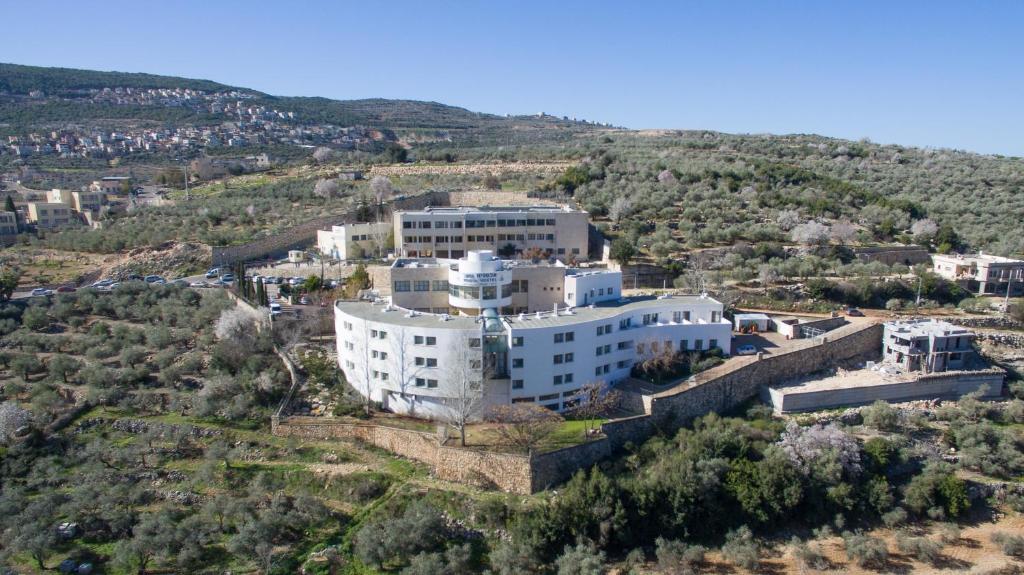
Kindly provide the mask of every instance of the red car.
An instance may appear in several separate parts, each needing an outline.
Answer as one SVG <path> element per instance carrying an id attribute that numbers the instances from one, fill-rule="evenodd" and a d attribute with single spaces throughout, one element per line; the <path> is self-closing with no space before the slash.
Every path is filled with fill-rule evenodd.
<path id="1" fill-rule="evenodd" d="M 56 289 L 55 291 L 59 293 L 72 293 L 77 291 L 77 288 L 73 286 L 65 285 L 66 286 L 61 286 Z"/>

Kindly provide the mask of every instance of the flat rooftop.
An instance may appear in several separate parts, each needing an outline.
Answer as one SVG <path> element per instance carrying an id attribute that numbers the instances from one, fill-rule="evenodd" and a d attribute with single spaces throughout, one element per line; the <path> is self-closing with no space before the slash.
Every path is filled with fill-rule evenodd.
<path id="1" fill-rule="evenodd" d="M 533 206 L 468 206 L 434 207 L 429 206 L 421 210 L 401 210 L 394 212 L 400 214 L 452 214 L 501 213 L 586 213 L 581 210 L 573 209 L 567 205 L 559 206 L 552 206 L 537 205 Z"/>
<path id="2" fill-rule="evenodd" d="M 627 298 L 611 302 L 603 302 L 592 306 L 572 308 L 559 308 L 558 312 L 548 311 L 500 316 L 506 323 L 518 329 L 541 328 L 568 325 L 616 317 L 622 313 L 660 306 L 669 302 L 695 304 L 721 304 L 712 298 L 695 295 L 674 296 L 669 297 L 655 296 Z M 358 318 L 384 322 L 409 327 L 452 329 L 470 329 L 479 325 L 478 316 L 464 316 L 415 312 L 395 306 L 361 301 L 339 300 L 335 304 L 336 309 Z M 659 323 L 671 323 L 662 316 Z M 700 323 L 684 321 L 683 323 L 697 325 Z M 729 324 L 724 318 L 721 322 Z"/>
<path id="3" fill-rule="evenodd" d="M 933 259 L 938 259 L 955 261 L 969 263 L 973 262 L 986 263 L 1024 264 L 1024 260 L 1010 258 L 988 254 L 979 253 L 977 254 L 938 254 L 932 255 Z"/>
<path id="4" fill-rule="evenodd" d="M 939 337 L 962 336 L 972 336 L 973 332 L 965 328 L 957 326 L 945 321 L 934 319 L 920 319 L 916 320 L 909 320 L 886 322 L 885 326 L 888 331 L 892 333 L 904 334 L 910 337 Z"/>

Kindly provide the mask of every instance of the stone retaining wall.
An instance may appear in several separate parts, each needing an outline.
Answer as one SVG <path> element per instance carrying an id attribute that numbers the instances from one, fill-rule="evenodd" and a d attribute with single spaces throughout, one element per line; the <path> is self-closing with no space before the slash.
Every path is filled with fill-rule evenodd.
<path id="1" fill-rule="evenodd" d="M 356 208 L 347 211 L 314 219 L 274 234 L 245 244 L 233 246 L 212 246 L 212 265 L 225 266 L 241 261 L 248 261 L 286 253 L 289 249 L 298 249 L 307 247 L 315 243 L 317 230 L 328 229 L 332 226 L 358 221 Z M 449 197 L 447 191 L 428 191 L 417 195 L 396 197 L 389 203 L 392 210 L 416 210 L 431 206 L 449 206 Z"/>
<path id="2" fill-rule="evenodd" d="M 372 424 L 354 424 L 332 421 L 328 418 L 308 417 L 276 417 L 272 418 L 272 434 L 276 436 L 310 439 L 334 439 L 357 440 L 386 450 L 397 455 L 421 462 L 431 466 L 435 475 L 441 479 L 521 494 L 529 494 L 535 492 L 530 458 L 523 455 L 483 451 L 464 448 L 442 446 L 433 434 Z"/>

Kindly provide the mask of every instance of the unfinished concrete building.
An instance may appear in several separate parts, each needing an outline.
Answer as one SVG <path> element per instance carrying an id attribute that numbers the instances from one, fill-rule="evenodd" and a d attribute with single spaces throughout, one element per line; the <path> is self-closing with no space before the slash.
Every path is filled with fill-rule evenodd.
<path id="1" fill-rule="evenodd" d="M 883 363 L 897 367 L 902 372 L 921 372 L 930 373 L 968 369 L 975 360 L 976 353 L 972 344 L 975 335 L 970 331 L 941 320 L 929 319 L 885 322 L 883 338 Z"/>

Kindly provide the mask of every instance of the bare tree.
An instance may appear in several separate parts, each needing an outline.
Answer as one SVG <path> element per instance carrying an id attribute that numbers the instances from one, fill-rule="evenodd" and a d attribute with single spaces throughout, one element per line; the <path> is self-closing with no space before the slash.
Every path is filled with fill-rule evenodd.
<path id="1" fill-rule="evenodd" d="M 927 242 L 934 238 L 938 231 L 938 225 L 931 219 L 927 218 L 915 221 L 911 227 L 911 232 L 915 239 L 922 242 Z"/>
<path id="2" fill-rule="evenodd" d="M 555 432 L 560 426 L 563 420 L 560 415 L 544 407 L 534 404 L 511 404 L 492 407 L 487 420 L 497 423 L 496 432 L 504 442 L 526 453 L 530 453 L 541 443 Z"/>
<path id="3" fill-rule="evenodd" d="M 627 216 L 632 210 L 634 203 L 631 197 L 620 195 L 615 198 L 609 208 L 609 216 L 613 223 L 618 225 L 623 217 Z"/>
<path id="4" fill-rule="evenodd" d="M 415 380 L 420 370 L 414 366 L 412 353 L 413 337 L 405 327 L 395 326 L 389 335 L 392 364 L 396 366 L 396 372 L 391 375 L 396 378 L 400 392 L 404 398 L 409 388 L 415 384 Z M 409 414 L 415 416 L 414 410 L 415 402 L 409 402 L 413 407 Z"/>
<path id="5" fill-rule="evenodd" d="M 318 163 L 322 164 L 331 161 L 336 156 L 336 152 L 330 148 L 326 147 L 317 147 L 312 154 L 313 159 Z"/>
<path id="6" fill-rule="evenodd" d="M 218 339 L 239 342 L 251 341 L 259 331 L 265 327 L 267 320 L 266 316 L 247 306 L 237 305 L 236 307 L 225 310 L 216 322 L 214 332 Z"/>
<path id="7" fill-rule="evenodd" d="M 466 429 L 470 422 L 479 418 L 483 407 L 483 383 L 485 375 L 479 346 L 472 349 L 467 342 L 461 342 L 458 351 L 454 354 L 446 368 L 446 384 L 448 395 L 445 401 L 446 412 L 445 420 L 459 431 L 461 445 L 466 446 Z"/>
<path id="8" fill-rule="evenodd" d="M 856 237 L 857 233 L 857 229 L 847 218 L 836 222 L 831 226 L 830 233 L 831 238 L 841 244 L 846 244 Z"/>
<path id="9" fill-rule="evenodd" d="M 568 411 L 572 416 L 584 419 L 585 423 L 585 432 L 588 437 L 594 428 L 595 420 L 609 413 L 618 406 L 620 395 L 618 391 L 612 390 L 608 384 L 602 380 L 584 384 L 570 400 L 576 404 Z"/>
<path id="10" fill-rule="evenodd" d="M 794 227 L 791 233 L 792 240 L 798 243 L 807 245 L 820 244 L 826 242 L 829 237 L 829 227 L 816 221 L 810 221 Z"/>
<path id="11" fill-rule="evenodd" d="M 337 196 L 340 188 L 336 179 L 320 179 L 316 184 L 313 191 L 315 195 L 322 198 L 329 199 Z"/>
<path id="12" fill-rule="evenodd" d="M 790 231 L 800 223 L 800 216 L 798 211 L 794 210 L 781 210 L 778 214 L 776 220 L 781 229 L 785 231 Z"/>
<path id="13" fill-rule="evenodd" d="M 375 176 L 370 182 L 369 187 L 376 203 L 379 207 L 384 201 L 390 198 L 394 191 L 390 180 L 384 176 Z"/>
<path id="14" fill-rule="evenodd" d="M 374 226 L 371 227 L 370 238 L 376 253 L 376 257 L 382 259 L 387 248 L 388 240 L 391 233 L 391 229 L 388 218 L 378 211 L 378 216 Z"/>

